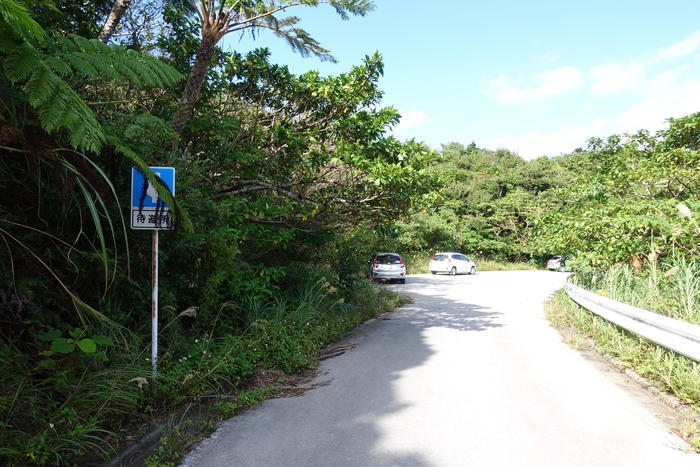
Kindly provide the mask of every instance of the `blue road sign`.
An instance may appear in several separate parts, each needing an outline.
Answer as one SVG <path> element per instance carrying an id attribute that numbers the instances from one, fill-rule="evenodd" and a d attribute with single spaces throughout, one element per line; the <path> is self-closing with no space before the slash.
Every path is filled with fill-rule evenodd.
<path id="1" fill-rule="evenodd" d="M 160 197 L 157 191 L 137 168 L 132 168 L 131 209 L 131 229 L 159 230 L 169 230 L 173 228 L 172 218 L 169 213 L 170 206 Z M 163 181 L 173 195 L 175 194 L 175 169 L 172 167 L 150 167 Z"/>

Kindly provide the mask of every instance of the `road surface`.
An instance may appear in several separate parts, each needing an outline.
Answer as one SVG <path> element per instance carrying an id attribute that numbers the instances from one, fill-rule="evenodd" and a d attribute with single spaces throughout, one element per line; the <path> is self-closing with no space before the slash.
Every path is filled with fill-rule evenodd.
<path id="1" fill-rule="evenodd" d="M 543 271 L 517 271 L 509 272 L 483 272 L 475 276 L 411 275 L 406 284 L 389 286 L 410 296 L 415 302 L 361 326 L 339 344 L 355 346 L 344 354 L 322 362 L 319 380 L 328 383 L 298 397 L 266 401 L 259 407 L 223 422 L 211 438 L 200 444 L 184 461 L 184 466 L 325 466 L 533 466 L 562 466 L 661 467 L 700 466 L 700 456 L 687 451 L 687 446 L 657 418 L 656 405 L 646 394 L 625 385 L 619 374 L 608 374 L 565 344 L 544 318 L 542 305 L 548 296 L 563 285 L 566 274 Z"/>

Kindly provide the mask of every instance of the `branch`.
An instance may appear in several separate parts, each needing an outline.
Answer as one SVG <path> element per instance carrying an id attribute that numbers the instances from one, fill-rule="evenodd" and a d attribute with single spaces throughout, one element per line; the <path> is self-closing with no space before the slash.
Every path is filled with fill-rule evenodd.
<path id="1" fill-rule="evenodd" d="M 13 147 L 9 147 L 2 145 L 0 145 L 0 149 L 2 149 L 14 152 L 25 153 L 31 153 L 31 151 L 30 150 L 11 148 Z"/>
<path id="2" fill-rule="evenodd" d="M 293 200 L 312 206 L 320 206 L 319 203 L 304 197 L 287 189 L 288 188 L 294 186 L 293 184 L 275 185 L 260 181 L 254 180 L 250 180 L 240 183 L 243 185 L 252 185 L 245 188 L 231 189 L 223 190 L 213 196 L 213 200 L 218 200 L 226 196 L 266 190 L 273 191 Z"/>
<path id="3" fill-rule="evenodd" d="M 309 233 L 313 232 L 313 229 L 304 229 L 289 224 L 289 220 L 282 220 L 262 219 L 255 216 L 249 215 L 245 217 L 251 221 L 256 223 L 268 225 L 282 225 L 302 232 Z"/>
<path id="4" fill-rule="evenodd" d="M 87 105 L 101 105 L 114 104 L 125 103 L 129 103 L 132 101 L 128 100 L 116 100 L 112 101 L 104 101 L 86 102 Z"/>

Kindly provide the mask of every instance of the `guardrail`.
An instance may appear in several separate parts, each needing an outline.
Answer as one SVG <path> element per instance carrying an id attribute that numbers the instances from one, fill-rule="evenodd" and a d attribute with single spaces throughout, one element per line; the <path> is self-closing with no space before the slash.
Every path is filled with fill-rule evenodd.
<path id="1" fill-rule="evenodd" d="M 603 318 L 627 330 L 696 361 L 700 361 L 700 326 L 684 321 L 668 317 L 620 302 L 586 290 L 567 281 L 565 288 L 566 292 L 572 299 L 585 308 Z"/>

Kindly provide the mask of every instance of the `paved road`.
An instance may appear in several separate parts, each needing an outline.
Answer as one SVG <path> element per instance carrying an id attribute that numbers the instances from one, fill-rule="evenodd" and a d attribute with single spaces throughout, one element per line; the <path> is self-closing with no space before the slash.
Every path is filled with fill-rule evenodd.
<path id="1" fill-rule="evenodd" d="M 564 343 L 543 317 L 542 302 L 563 284 L 566 275 L 542 271 L 486 272 L 473 276 L 410 275 L 405 285 L 390 286 L 411 296 L 415 302 L 361 327 L 341 343 L 357 345 L 353 350 L 322 363 L 320 380 L 330 382 L 299 397 L 272 400 L 223 423 L 214 435 L 185 459 L 184 466 L 488 466 L 617 466 L 700 466 L 700 456 L 686 452 L 684 443 L 668 431 L 654 414 L 655 406 L 644 394 L 627 388 L 611 374 L 607 375 Z"/>

